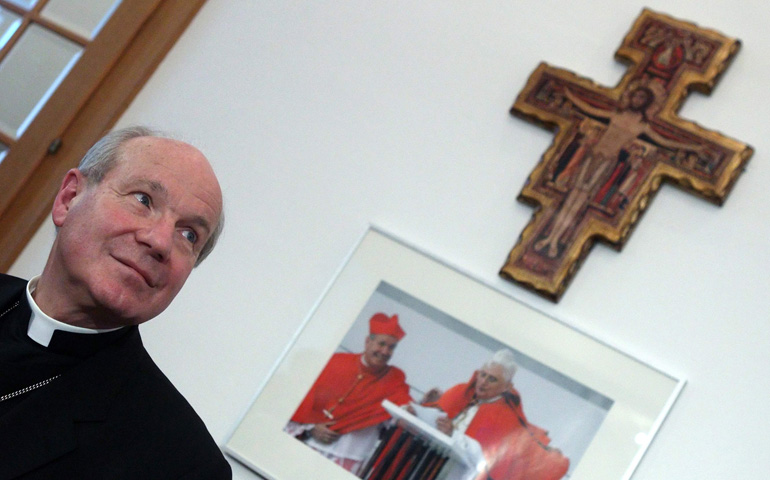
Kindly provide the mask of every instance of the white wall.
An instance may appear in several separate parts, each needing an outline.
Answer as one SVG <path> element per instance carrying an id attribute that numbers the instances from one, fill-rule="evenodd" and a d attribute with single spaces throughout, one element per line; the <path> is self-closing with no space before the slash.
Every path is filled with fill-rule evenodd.
<path id="1" fill-rule="evenodd" d="M 770 40 L 767 35 L 770 6 L 766 1 L 600 0 L 577 2 L 546 0 L 435 1 L 380 0 L 360 1 L 210 0 L 119 123 L 149 123 L 183 135 L 207 153 L 218 171 L 225 193 L 229 223 L 218 250 L 195 272 L 171 309 L 142 329 L 147 346 L 157 361 L 203 417 L 217 441 L 224 444 L 280 354 L 368 223 L 374 223 L 527 303 L 689 383 L 640 466 L 634 480 L 765 478 L 770 465 L 767 406 L 770 339 L 767 240 L 770 235 L 768 208 L 770 116 Z M 611 85 L 618 81 L 624 68 L 613 60 L 614 51 L 644 5 L 743 39 L 744 47 L 711 97 L 692 94 L 680 114 L 753 145 L 757 151 L 724 207 L 718 207 L 671 187 L 663 187 L 622 253 L 600 246 L 594 249 L 561 302 L 555 305 L 498 278 L 497 273 L 532 211 L 514 200 L 524 181 L 552 139 L 551 133 L 509 116 L 508 109 L 537 63 L 544 60 Z M 44 227 L 10 272 L 27 277 L 41 270 L 52 232 Z M 256 478 L 246 468 L 235 465 L 236 479 Z"/>

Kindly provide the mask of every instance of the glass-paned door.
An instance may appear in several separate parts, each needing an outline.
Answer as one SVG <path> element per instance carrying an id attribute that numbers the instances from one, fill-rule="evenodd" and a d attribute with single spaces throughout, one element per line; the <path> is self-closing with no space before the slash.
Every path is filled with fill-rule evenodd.
<path id="1" fill-rule="evenodd" d="M 83 51 L 118 5 L 121 0 L 94 0 L 74 2 L 70 0 L 9 0 L 0 4 L 0 25 L 2 42 L 0 55 L 0 140 L 17 140 L 79 59 Z"/>
<path id="2" fill-rule="evenodd" d="M 0 87 L 0 228 L 0 271 L 6 271 L 42 222 L 50 216 L 50 204 L 65 172 L 76 165 L 90 146 L 112 127 L 205 2 L 198 0 L 0 0 L 0 71 L 3 83 Z"/>
<path id="3" fill-rule="evenodd" d="M 49 145 L 60 145 L 58 138 L 85 104 L 117 59 L 123 53 L 162 0 L 0 0 L 0 214 L 6 211 L 20 187 L 36 170 L 46 155 L 55 153 L 55 149 L 49 150 Z"/>
<path id="4" fill-rule="evenodd" d="M 110 17 L 119 4 L 121 0 L 89 0 L 85 1 L 61 0 L 49 0 L 41 11 L 42 17 L 90 41 L 97 35 L 101 28 Z"/>

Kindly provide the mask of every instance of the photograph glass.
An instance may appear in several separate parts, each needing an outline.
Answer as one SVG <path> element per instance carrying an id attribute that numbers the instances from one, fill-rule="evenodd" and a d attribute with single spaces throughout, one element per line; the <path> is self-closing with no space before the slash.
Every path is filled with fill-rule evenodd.
<path id="1" fill-rule="evenodd" d="M 629 477 L 682 387 L 683 382 L 641 363 L 604 344 L 534 310 L 372 227 L 364 236 L 314 308 L 227 444 L 227 452 L 267 478 L 287 479 L 310 475 L 320 478 L 422 478 L 473 479 L 477 478 L 612 479 Z"/>

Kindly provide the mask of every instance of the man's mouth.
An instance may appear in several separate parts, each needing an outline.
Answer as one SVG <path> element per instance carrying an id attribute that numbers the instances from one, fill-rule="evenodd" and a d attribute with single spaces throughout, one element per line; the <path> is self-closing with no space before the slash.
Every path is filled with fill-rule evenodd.
<path id="1" fill-rule="evenodd" d="M 154 288 L 156 283 L 153 279 L 151 275 L 145 270 L 141 268 L 133 262 L 116 258 L 116 260 L 120 263 L 136 272 L 138 275 L 142 277 L 144 281 L 150 288 Z"/>

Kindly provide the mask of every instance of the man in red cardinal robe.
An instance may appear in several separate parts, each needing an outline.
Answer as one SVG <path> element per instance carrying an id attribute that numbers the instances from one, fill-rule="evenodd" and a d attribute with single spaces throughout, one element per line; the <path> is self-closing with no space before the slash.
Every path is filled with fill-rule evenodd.
<path id="1" fill-rule="evenodd" d="M 437 428 L 448 435 L 465 434 L 479 443 L 486 463 L 484 471 L 477 476 L 477 480 L 559 480 L 568 472 L 569 460 L 559 450 L 548 447 L 550 441 L 546 431 L 528 422 L 522 409 L 520 395 L 513 387 L 512 378 L 517 368 L 512 351 L 504 349 L 495 353 L 490 360 L 474 373 L 469 382 L 456 385 L 445 392 L 435 404 L 428 404 L 442 409 L 447 415 L 437 420 Z"/>
<path id="2" fill-rule="evenodd" d="M 373 449 L 378 438 L 380 424 L 391 417 L 380 404 L 386 399 L 397 405 L 407 405 L 411 400 L 405 374 L 402 370 L 388 364 L 397 344 L 406 335 L 398 323 L 398 316 L 376 313 L 369 321 L 369 334 L 365 340 L 364 351 L 358 354 L 348 353 L 336 353 L 331 358 L 292 417 L 285 430 L 349 471 L 356 473 Z"/>

